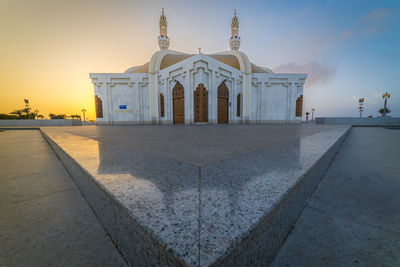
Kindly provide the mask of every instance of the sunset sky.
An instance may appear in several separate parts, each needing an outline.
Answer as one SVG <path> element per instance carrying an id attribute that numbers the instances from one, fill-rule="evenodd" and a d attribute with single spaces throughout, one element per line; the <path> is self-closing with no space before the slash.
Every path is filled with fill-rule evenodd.
<path id="1" fill-rule="evenodd" d="M 159 50 L 157 40 L 159 32 L 158 21 L 162 6 L 168 21 L 168 35 L 171 41 L 170 49 L 188 53 L 197 53 L 200 46 L 205 54 L 228 50 L 228 41 L 233 10 L 236 9 L 240 24 L 241 50 L 245 52 L 253 63 L 270 68 L 277 72 L 289 72 L 308 73 L 309 77 L 304 90 L 304 111 L 316 108 L 316 116 L 358 116 L 358 97 L 365 97 L 365 115 L 378 116 L 377 110 L 383 105 L 382 94 L 387 90 L 393 97 L 388 101 L 392 116 L 400 117 L 400 1 L 319 1 L 175 1 L 93 0 L 0 0 L 0 114 L 24 107 L 23 98 L 29 99 L 32 106 L 46 116 L 51 113 L 81 114 L 80 109 L 86 108 L 89 119 L 95 119 L 93 88 L 88 73 L 111 72 L 122 72 L 130 67 L 148 62 L 155 51 Z"/>

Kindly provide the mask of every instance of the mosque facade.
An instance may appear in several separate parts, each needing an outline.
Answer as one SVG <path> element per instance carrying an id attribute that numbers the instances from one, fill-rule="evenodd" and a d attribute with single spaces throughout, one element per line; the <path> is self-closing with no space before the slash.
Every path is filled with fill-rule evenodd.
<path id="1" fill-rule="evenodd" d="M 154 53 L 149 62 L 143 65 L 129 68 L 123 73 L 91 73 L 90 77 L 94 86 L 95 101 L 97 124 L 111 125 L 122 124 L 185 124 L 208 123 L 212 124 L 225 123 L 235 124 L 246 123 L 293 123 L 300 122 L 302 118 L 303 94 L 303 87 L 307 74 L 293 74 L 275 73 L 270 69 L 258 66 L 250 62 L 246 54 L 239 50 L 241 40 L 239 36 L 239 22 L 235 12 L 231 25 L 232 34 L 229 40 L 230 50 L 223 52 L 211 54 L 204 54 L 199 50 L 199 54 L 188 54 L 168 49 L 170 41 L 167 32 L 167 21 L 163 10 L 159 20 L 160 32 L 158 39 L 160 50 Z"/>

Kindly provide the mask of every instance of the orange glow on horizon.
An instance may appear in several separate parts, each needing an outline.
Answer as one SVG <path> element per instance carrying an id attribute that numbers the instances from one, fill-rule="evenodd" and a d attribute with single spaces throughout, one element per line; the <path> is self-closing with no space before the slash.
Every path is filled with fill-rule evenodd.
<path id="1" fill-rule="evenodd" d="M 156 38 L 157 34 L 157 20 L 153 20 L 154 33 L 150 31 L 147 38 L 152 41 L 150 47 L 144 34 L 134 35 L 133 25 L 138 22 L 131 20 L 141 20 L 140 16 L 132 16 L 132 7 L 127 8 L 126 3 L 113 8 L 115 13 L 107 17 L 107 13 L 112 5 L 108 3 L 99 3 L 67 1 L 1 1 L 0 6 L 0 29 L 2 33 L 0 44 L 0 113 L 9 113 L 14 110 L 24 108 L 24 99 L 29 99 L 32 110 L 38 109 L 39 113 L 47 117 L 49 113 L 70 115 L 75 114 L 82 115 L 82 108 L 87 109 L 86 116 L 90 121 L 95 119 L 94 93 L 93 85 L 89 77 L 89 73 L 107 72 L 122 72 L 130 67 L 146 63 L 151 57 L 154 52 L 158 50 Z"/>

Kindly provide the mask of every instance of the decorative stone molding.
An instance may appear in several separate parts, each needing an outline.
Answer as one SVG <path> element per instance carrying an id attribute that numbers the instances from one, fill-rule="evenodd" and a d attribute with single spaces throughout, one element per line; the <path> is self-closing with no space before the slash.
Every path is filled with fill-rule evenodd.
<path id="1" fill-rule="evenodd" d="M 158 42 L 160 50 L 167 50 L 169 47 L 170 41 L 168 37 L 166 36 L 158 36 Z"/>
<path id="2" fill-rule="evenodd" d="M 231 50 L 239 50 L 240 46 L 240 37 L 231 37 L 229 40 L 229 46 Z"/>

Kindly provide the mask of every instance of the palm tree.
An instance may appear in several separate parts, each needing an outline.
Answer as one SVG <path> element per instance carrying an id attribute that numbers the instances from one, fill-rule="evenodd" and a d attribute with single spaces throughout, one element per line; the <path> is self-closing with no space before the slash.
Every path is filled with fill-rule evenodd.
<path id="1" fill-rule="evenodd" d="M 50 119 L 66 119 L 67 115 L 65 114 L 58 114 L 58 115 L 50 113 L 49 115 Z"/>
<path id="2" fill-rule="evenodd" d="M 23 115 L 22 116 L 23 111 L 21 110 L 15 110 L 9 113 L 17 116 L 17 119 L 22 119 Z"/>
<path id="3" fill-rule="evenodd" d="M 81 118 L 81 116 L 79 115 L 72 115 L 70 116 L 73 120 L 74 119 L 80 120 Z"/>

